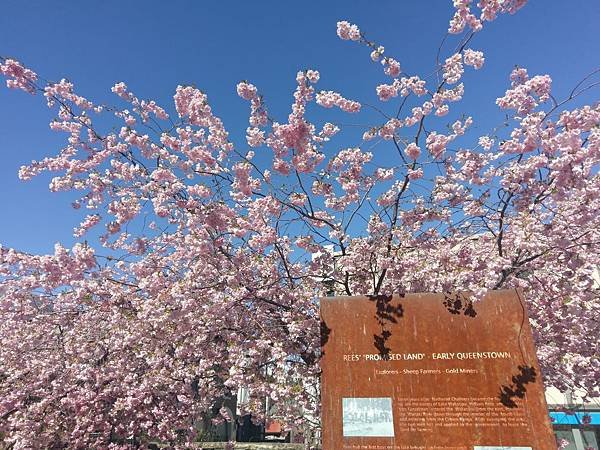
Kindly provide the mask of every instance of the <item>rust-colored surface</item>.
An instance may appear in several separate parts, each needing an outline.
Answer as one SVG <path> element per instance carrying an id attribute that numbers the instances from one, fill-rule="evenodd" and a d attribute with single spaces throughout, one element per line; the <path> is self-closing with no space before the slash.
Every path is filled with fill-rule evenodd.
<path id="1" fill-rule="evenodd" d="M 322 362 L 322 404 L 323 450 L 477 449 L 486 450 L 506 447 L 539 450 L 556 449 L 543 392 L 543 385 L 522 295 L 515 291 L 493 291 L 483 301 L 472 304 L 462 295 L 415 294 L 392 298 L 344 297 L 322 298 L 321 303 L 323 357 Z"/>

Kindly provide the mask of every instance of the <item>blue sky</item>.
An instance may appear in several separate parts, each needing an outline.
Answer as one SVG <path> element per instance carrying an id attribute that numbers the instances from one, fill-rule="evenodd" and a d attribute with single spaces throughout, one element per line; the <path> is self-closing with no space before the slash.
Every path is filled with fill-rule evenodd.
<path id="1" fill-rule="evenodd" d="M 78 92 L 101 103 L 119 103 L 109 90 L 115 82 L 124 81 L 141 98 L 152 98 L 171 109 L 174 88 L 179 84 L 194 84 L 207 93 L 214 110 L 224 121 L 234 141 L 243 147 L 243 133 L 247 125 L 248 105 L 235 94 L 235 86 L 242 78 L 253 82 L 264 94 L 272 114 L 283 119 L 288 113 L 297 70 L 312 68 L 321 71 L 320 89 L 333 89 L 362 102 L 375 103 L 374 86 L 387 80 L 379 66 L 370 62 L 368 50 L 358 44 L 341 41 L 335 35 L 336 21 L 344 19 L 357 24 L 372 39 L 384 45 L 388 54 L 397 58 L 406 72 L 430 74 L 434 66 L 435 54 L 452 13 L 451 2 L 442 0 L 285 2 L 281 1 L 142 1 L 62 2 L 4 0 L 0 8 L 0 55 L 18 59 L 51 81 L 66 77 L 75 83 Z M 533 0 L 513 17 L 503 16 L 477 36 L 470 47 L 486 52 L 485 68 L 466 79 L 467 93 L 460 109 L 473 115 L 480 130 L 494 126 L 500 116 L 494 105 L 495 98 L 503 94 L 513 65 L 528 67 L 530 74 L 549 73 L 554 79 L 554 90 L 559 98 L 570 90 L 581 78 L 600 65 L 597 25 L 600 21 L 600 2 L 589 0 Z M 72 230 L 82 216 L 70 208 L 70 194 L 52 194 L 46 189 L 51 176 L 42 176 L 24 184 L 16 178 L 19 166 L 56 152 L 64 137 L 49 130 L 48 123 L 52 116 L 41 98 L 0 88 L 0 206 L 0 244 L 35 253 L 49 252 L 58 240 L 69 246 L 73 243 Z M 334 142 L 334 146 L 355 145 L 359 142 Z M 333 120 L 350 121 L 345 117 L 330 113 Z"/>

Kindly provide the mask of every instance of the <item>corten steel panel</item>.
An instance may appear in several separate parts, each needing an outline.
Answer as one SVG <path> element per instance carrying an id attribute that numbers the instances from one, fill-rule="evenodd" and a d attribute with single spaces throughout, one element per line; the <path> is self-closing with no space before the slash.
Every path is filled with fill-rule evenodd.
<path id="1" fill-rule="evenodd" d="M 465 295 L 411 294 L 404 297 L 330 297 L 321 299 L 322 337 L 322 422 L 323 450 L 476 449 L 512 448 L 542 450 L 556 448 L 543 392 L 543 386 L 522 294 L 516 291 L 493 291 L 482 301 L 472 304 Z"/>

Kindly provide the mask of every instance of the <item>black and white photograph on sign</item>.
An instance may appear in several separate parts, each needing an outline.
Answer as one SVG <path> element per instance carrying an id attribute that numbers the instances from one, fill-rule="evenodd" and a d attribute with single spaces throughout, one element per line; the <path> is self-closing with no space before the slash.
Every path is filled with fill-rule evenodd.
<path id="1" fill-rule="evenodd" d="M 394 431 L 392 411 L 392 398 L 342 398 L 343 427 L 343 437 L 394 437 Z"/>

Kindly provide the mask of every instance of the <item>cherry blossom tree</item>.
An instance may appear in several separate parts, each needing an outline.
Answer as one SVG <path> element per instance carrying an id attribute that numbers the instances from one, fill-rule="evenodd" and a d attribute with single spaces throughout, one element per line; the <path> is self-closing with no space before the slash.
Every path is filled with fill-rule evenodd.
<path id="1" fill-rule="evenodd" d="M 490 289 L 521 288 L 525 292 L 546 384 L 598 394 L 598 289 L 591 274 L 600 263 L 600 127 L 599 104 L 575 105 L 574 100 L 598 85 L 598 71 L 583 79 L 564 100 L 553 97 L 549 75 L 534 75 L 519 67 L 507 76 L 507 88 L 496 105 L 508 115 L 506 121 L 484 135 L 468 130 L 477 120 L 461 109 L 464 73 L 483 67 L 484 53 L 473 46 L 479 32 L 500 14 L 517 12 L 526 0 L 480 0 L 476 7 L 468 0 L 456 0 L 446 42 L 454 42 L 429 75 L 405 73 L 400 63 L 352 23 L 338 21 L 337 36 L 368 48 L 372 62 L 380 64 L 389 82 L 374 87 L 381 104 L 371 107 L 332 90 L 320 90 L 317 70 L 298 71 L 289 117 L 273 118 L 257 87 L 243 80 L 236 91 L 250 109 L 246 143 L 233 143 L 221 118 L 213 111 L 207 94 L 192 86 L 177 86 L 172 107 L 137 97 L 123 82 L 111 88 L 116 97 L 111 107 L 80 96 L 70 81 L 48 82 L 13 58 L 0 58 L 0 70 L 8 87 L 43 96 L 55 116 L 50 128 L 67 136 L 58 153 L 20 168 L 23 181 L 45 172 L 55 173 L 49 190 L 79 192 L 73 209 L 85 212 L 73 234 L 80 239 L 71 249 L 57 244 L 53 254 L 33 255 L 10 248 L 0 247 L 0 431 L 10 448 L 124 448 L 159 440 L 183 448 L 194 439 L 196 419 L 244 386 L 250 388 L 251 401 L 241 407 L 261 419 L 264 396 L 278 403 L 281 419 L 305 431 L 318 427 L 319 298 L 326 288 L 348 295 L 469 290 L 477 300 Z M 380 114 L 379 124 L 365 129 L 361 146 L 340 149 L 335 140 L 343 125 L 309 119 L 308 108 L 313 103 L 323 108 L 339 108 L 352 117 L 369 107 Z M 373 163 L 379 151 L 396 153 L 388 167 Z M 435 127 L 441 117 L 453 117 L 446 127 Z"/>

